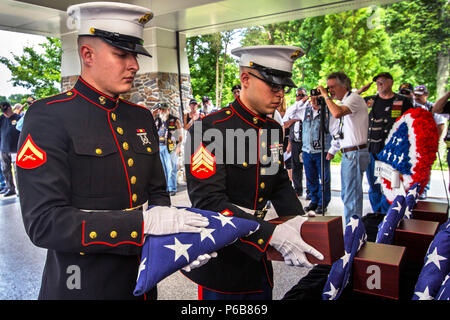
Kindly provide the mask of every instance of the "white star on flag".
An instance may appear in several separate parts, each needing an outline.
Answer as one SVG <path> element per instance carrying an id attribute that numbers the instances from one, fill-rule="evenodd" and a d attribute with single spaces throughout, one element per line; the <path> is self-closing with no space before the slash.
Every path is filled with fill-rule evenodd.
<path id="1" fill-rule="evenodd" d="M 355 218 L 351 217 L 349 223 L 348 222 L 347 226 L 351 226 L 352 230 L 352 234 L 354 231 L 357 227 L 359 223 L 359 220 L 357 219 L 353 219 Z"/>
<path id="2" fill-rule="evenodd" d="M 408 207 L 406 207 L 404 215 L 406 217 L 404 218 L 411 219 L 412 212 L 410 211 Z"/>
<path id="3" fill-rule="evenodd" d="M 146 256 L 141 262 L 139 266 L 138 273 L 138 275 L 136 281 L 137 282 L 139 278 L 141 272 L 145 270 L 146 266 L 145 263 L 147 259 Z"/>
<path id="4" fill-rule="evenodd" d="M 434 263 L 440 271 L 440 262 L 438 261 L 445 260 L 448 258 L 438 255 L 437 251 L 437 247 L 435 247 L 432 253 L 427 255 L 427 261 L 425 264 L 425 266 L 429 264 L 430 263 Z"/>
<path id="5" fill-rule="evenodd" d="M 404 157 L 404 156 L 403 152 L 399 157 L 398 155 L 398 162 L 399 164 L 403 161 Z"/>
<path id="6" fill-rule="evenodd" d="M 223 227 L 228 224 L 229 224 L 235 228 L 237 228 L 236 227 L 232 221 L 231 222 L 232 218 L 230 217 L 228 217 L 221 214 L 218 214 L 218 216 L 212 216 L 212 218 L 214 218 L 220 221 L 221 222 L 221 226 Z"/>
<path id="7" fill-rule="evenodd" d="M 215 242 L 215 240 L 213 236 L 212 237 L 212 233 L 213 231 L 214 233 L 215 229 L 206 228 L 202 228 L 201 231 L 200 235 L 201 243 L 204 239 L 209 238 L 214 244 Z"/>
<path id="8" fill-rule="evenodd" d="M 393 207 L 393 210 L 397 210 L 395 211 L 400 212 L 402 208 L 402 206 L 400 202 L 398 201 L 397 200 L 396 207 Z"/>
<path id="9" fill-rule="evenodd" d="M 338 292 L 338 288 L 337 290 L 331 282 L 330 283 L 330 291 L 326 292 L 324 292 L 324 294 L 329 295 L 329 300 L 334 300 L 334 299 L 336 296 Z"/>
<path id="10" fill-rule="evenodd" d="M 343 263 L 342 267 L 344 268 L 348 262 L 350 258 L 351 253 L 349 253 L 345 251 L 344 257 L 343 255 L 341 258 L 341 259 Z"/>
<path id="11" fill-rule="evenodd" d="M 410 188 L 408 191 L 408 195 L 411 195 L 415 197 L 417 196 L 417 189 L 415 188 Z"/>
<path id="12" fill-rule="evenodd" d="M 428 286 L 427 286 L 424 291 L 425 292 L 415 292 L 413 293 L 419 297 L 419 300 L 433 300 L 434 298 L 429 294 L 429 290 Z"/>
<path id="13" fill-rule="evenodd" d="M 188 263 L 189 261 L 189 255 L 187 251 L 192 245 L 193 244 L 185 244 L 181 243 L 176 237 L 174 238 L 175 242 L 174 245 L 164 245 L 164 247 L 166 247 L 172 250 L 174 250 L 175 254 L 174 262 L 175 261 L 176 261 L 182 256 L 184 256 L 186 259 Z"/>

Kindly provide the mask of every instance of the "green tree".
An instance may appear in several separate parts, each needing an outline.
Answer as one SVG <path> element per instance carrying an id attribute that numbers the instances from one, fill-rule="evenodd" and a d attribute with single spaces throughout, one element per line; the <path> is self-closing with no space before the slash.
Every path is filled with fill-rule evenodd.
<path id="1" fill-rule="evenodd" d="M 390 36 L 395 55 L 395 64 L 401 67 L 404 72 L 402 81 L 418 85 L 422 84 L 426 85 L 430 92 L 430 98 L 435 100 L 436 96 L 441 96 L 448 86 L 449 72 L 450 26 L 449 22 L 450 8 L 447 0 L 412 0 L 395 3 L 386 7 L 386 18 L 385 22 L 387 31 Z"/>
<path id="2" fill-rule="evenodd" d="M 39 45 L 44 49 L 44 53 L 40 54 L 33 47 L 24 47 L 22 55 L 13 55 L 12 61 L 4 57 L 0 57 L 0 62 L 7 66 L 12 75 L 12 82 L 14 86 L 20 86 L 31 90 L 33 96 L 37 98 L 42 98 L 51 95 L 57 94 L 60 90 L 60 85 L 61 77 L 60 73 L 61 59 L 62 52 L 60 39 L 47 37 L 47 41 Z"/>
<path id="3" fill-rule="evenodd" d="M 239 83 L 238 74 L 238 68 L 236 60 L 226 52 L 226 48 L 231 40 L 232 34 L 224 32 L 214 34 L 191 37 L 187 39 L 186 47 L 190 69 L 191 84 L 194 98 L 200 99 L 203 96 L 209 96 L 215 103 L 218 107 L 222 107 L 233 100 L 231 89 L 233 85 Z"/>
<path id="4" fill-rule="evenodd" d="M 393 65 L 393 54 L 390 45 L 390 40 L 382 25 L 371 25 L 369 19 L 373 13 L 372 8 L 363 8 L 365 9 L 353 10 L 325 16 L 325 20 L 326 28 L 322 37 L 322 42 L 320 50 L 324 57 L 320 72 L 321 78 L 321 83 L 325 84 L 326 76 L 332 72 L 337 71 L 343 71 L 350 77 L 354 88 L 358 88 L 371 81 L 374 75 L 382 71 L 389 71 L 395 78 L 401 76 L 403 72 L 399 66 Z M 384 16 L 384 9 L 379 8 L 377 13 L 382 20 Z M 376 88 L 373 86 L 368 93 L 375 93 Z"/>

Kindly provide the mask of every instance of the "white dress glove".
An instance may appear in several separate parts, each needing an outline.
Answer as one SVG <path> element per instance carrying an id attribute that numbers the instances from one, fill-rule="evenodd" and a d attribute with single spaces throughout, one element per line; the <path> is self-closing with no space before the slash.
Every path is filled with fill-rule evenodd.
<path id="1" fill-rule="evenodd" d="M 196 260 L 195 260 L 185 267 L 181 269 L 185 270 L 183 271 L 189 272 L 194 269 L 197 268 L 198 268 L 204 265 L 212 258 L 218 257 L 217 256 L 217 252 L 213 252 L 209 254 L 207 254 L 199 255 Z"/>
<path id="2" fill-rule="evenodd" d="M 277 226 L 274 231 L 271 239 L 269 243 L 271 245 L 282 254 L 286 264 L 290 265 L 311 267 L 313 266 L 307 259 L 305 253 L 309 253 L 321 261 L 324 258 L 322 254 L 311 246 L 305 243 L 300 236 L 300 231 L 302 224 L 308 219 L 303 217 L 299 216 Z"/>
<path id="3" fill-rule="evenodd" d="M 208 219 L 199 214 L 183 209 L 178 209 L 174 207 L 156 206 L 150 209 L 143 211 L 144 223 L 144 233 L 151 235 L 166 235 L 184 232 L 195 233 L 200 233 L 203 228 L 209 225 Z"/>

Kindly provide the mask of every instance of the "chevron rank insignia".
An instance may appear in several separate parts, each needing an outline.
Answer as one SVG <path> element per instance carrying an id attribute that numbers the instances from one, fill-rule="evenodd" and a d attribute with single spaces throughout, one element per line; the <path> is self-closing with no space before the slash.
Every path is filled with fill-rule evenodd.
<path id="1" fill-rule="evenodd" d="M 197 150 L 191 157 L 191 172 L 193 176 L 199 179 L 205 179 L 210 177 L 215 174 L 216 170 L 215 156 L 210 153 L 204 146 L 202 143 Z"/>
<path id="2" fill-rule="evenodd" d="M 30 133 L 26 139 L 24 143 L 18 153 L 16 162 L 17 166 L 18 166 L 24 169 L 33 169 L 39 167 L 47 161 L 46 152 L 41 149 L 36 145 L 32 139 Z"/>

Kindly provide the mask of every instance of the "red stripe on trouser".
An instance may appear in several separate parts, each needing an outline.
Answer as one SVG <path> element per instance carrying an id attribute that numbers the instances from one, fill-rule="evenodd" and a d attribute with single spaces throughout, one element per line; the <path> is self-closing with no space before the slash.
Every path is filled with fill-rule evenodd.
<path id="1" fill-rule="evenodd" d="M 198 300 L 203 300 L 203 288 L 202 286 L 198 286 Z"/>

